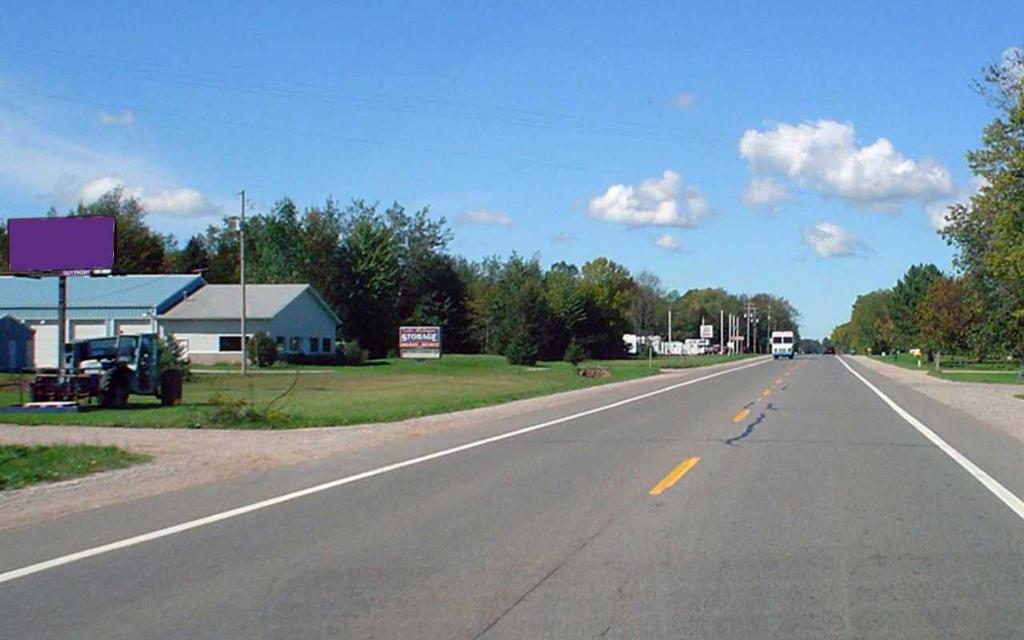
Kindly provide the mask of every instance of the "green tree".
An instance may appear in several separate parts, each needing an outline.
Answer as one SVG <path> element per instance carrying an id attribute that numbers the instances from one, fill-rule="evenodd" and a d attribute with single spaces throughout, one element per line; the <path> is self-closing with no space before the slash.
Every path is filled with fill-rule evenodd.
<path id="1" fill-rule="evenodd" d="M 327 293 L 338 304 L 344 333 L 350 338 L 354 338 L 375 357 L 385 356 L 397 339 L 397 306 L 401 267 L 397 248 L 392 231 L 383 219 L 369 212 L 358 212 L 350 219 L 338 255 L 337 278 Z"/>
<path id="2" fill-rule="evenodd" d="M 210 257 L 206 249 L 206 245 L 203 236 L 199 235 L 194 235 L 189 240 L 183 249 L 177 253 L 173 270 L 177 273 L 193 273 L 204 272 L 209 268 L 210 262 Z"/>
<path id="3" fill-rule="evenodd" d="M 80 202 L 73 214 L 80 217 L 91 216 L 113 217 L 115 221 L 115 260 L 113 269 L 115 273 L 130 274 L 150 274 L 161 273 L 165 268 L 165 237 L 150 230 L 145 221 L 146 213 L 141 203 L 137 198 L 126 195 L 122 187 L 116 187 L 89 205 Z"/>
<path id="4" fill-rule="evenodd" d="M 981 148 L 967 153 L 968 164 L 982 185 L 967 203 L 954 205 L 948 212 L 949 225 L 942 232 L 947 241 L 957 249 L 955 264 L 961 272 L 970 277 L 971 285 L 983 300 L 986 308 L 985 327 L 976 333 L 980 340 L 974 351 L 1003 348 L 1019 357 L 1024 357 L 1024 73 L 1024 62 L 1019 60 L 989 66 L 979 89 L 1001 113 L 984 129 Z M 987 338 L 987 344 L 981 344 L 980 337 Z"/>
<path id="5" fill-rule="evenodd" d="M 962 354 L 967 352 L 976 321 L 983 314 L 976 298 L 971 292 L 963 279 L 941 277 L 933 282 L 920 302 L 917 314 L 922 338 L 928 350 L 938 350 L 948 354 Z"/>
<path id="6" fill-rule="evenodd" d="M 873 353 L 879 353 L 891 349 L 893 328 L 889 312 L 892 291 L 888 289 L 883 289 L 859 296 L 854 303 L 846 337 L 849 346 L 860 351 L 869 351 Z"/>
<path id="7" fill-rule="evenodd" d="M 894 287 L 890 301 L 889 313 L 893 324 L 893 346 L 904 350 L 917 347 L 920 339 L 917 309 L 931 285 L 943 275 L 934 264 L 912 265 Z"/>
<path id="8" fill-rule="evenodd" d="M 581 286 L 579 269 L 574 265 L 564 262 L 557 262 L 544 275 L 544 289 L 549 308 L 559 321 L 561 332 L 566 341 L 566 349 L 571 344 L 574 348 L 574 356 L 583 353 L 583 349 L 575 342 L 578 330 L 586 318 L 586 298 Z"/>
<path id="9" fill-rule="evenodd" d="M 594 357 L 616 357 L 624 352 L 622 336 L 630 332 L 629 313 L 636 285 L 626 268 L 604 257 L 600 257 L 582 265 L 580 286 L 586 301 L 585 320 L 581 323 L 577 339 L 581 347 Z"/>

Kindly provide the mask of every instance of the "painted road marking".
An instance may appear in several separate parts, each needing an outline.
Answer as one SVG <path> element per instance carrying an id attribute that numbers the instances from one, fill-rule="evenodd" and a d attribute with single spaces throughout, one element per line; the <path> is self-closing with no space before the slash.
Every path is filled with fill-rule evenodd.
<path id="1" fill-rule="evenodd" d="M 750 412 L 748 408 L 743 408 L 734 416 L 733 421 L 735 423 L 739 422 L 744 419 L 748 416 Z"/>
<path id="2" fill-rule="evenodd" d="M 764 364 L 771 360 L 763 359 L 751 363 L 718 371 L 707 375 L 566 416 L 402 461 L 299 490 L 193 520 L 76 552 L 6 572 L 0 574 L 0 584 L 107 553 L 141 544 L 188 531 L 356 482 L 449 456 L 537 431 L 640 401 L 698 383 Z"/>
<path id="3" fill-rule="evenodd" d="M 1024 520 L 1024 502 L 1004 486 L 946 442 L 929 428 L 895 402 L 850 366 L 843 357 L 838 357 L 839 362 L 849 371 L 862 382 L 895 412 L 943 452 L 963 468 L 1012 510 L 1015 514 Z"/>
<path id="4" fill-rule="evenodd" d="M 778 378 L 780 379 L 776 379 L 775 382 L 776 385 L 781 384 L 782 384 L 783 380 L 782 378 Z"/>
<path id="5" fill-rule="evenodd" d="M 772 391 L 771 389 L 765 389 L 761 394 L 762 397 L 766 397 L 770 395 Z"/>
<path id="6" fill-rule="evenodd" d="M 671 487 L 698 463 L 701 458 L 696 456 L 688 458 L 674 468 L 649 491 L 649 495 L 656 497 Z"/>

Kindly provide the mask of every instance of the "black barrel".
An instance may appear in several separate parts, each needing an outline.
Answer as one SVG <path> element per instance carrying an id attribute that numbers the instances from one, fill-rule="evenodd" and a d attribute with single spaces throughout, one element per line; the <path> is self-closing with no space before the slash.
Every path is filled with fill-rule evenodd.
<path id="1" fill-rule="evenodd" d="M 166 369 L 161 373 L 159 395 L 162 405 L 167 406 L 172 406 L 178 404 L 182 397 L 183 379 L 181 370 L 177 369 Z"/>

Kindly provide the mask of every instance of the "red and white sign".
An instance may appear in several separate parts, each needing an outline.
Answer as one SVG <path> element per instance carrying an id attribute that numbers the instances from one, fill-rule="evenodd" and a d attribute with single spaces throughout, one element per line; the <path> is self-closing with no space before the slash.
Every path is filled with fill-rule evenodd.
<path id="1" fill-rule="evenodd" d="M 401 358 L 437 358 L 441 356 L 442 340 L 441 328 L 437 326 L 426 326 L 410 327 L 404 326 L 399 328 L 399 353 Z"/>

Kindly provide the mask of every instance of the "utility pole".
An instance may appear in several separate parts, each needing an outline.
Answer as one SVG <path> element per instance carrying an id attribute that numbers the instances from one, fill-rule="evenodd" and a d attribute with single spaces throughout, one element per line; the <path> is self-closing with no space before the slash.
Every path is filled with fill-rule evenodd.
<path id="1" fill-rule="evenodd" d="M 724 343 L 724 309 L 720 309 L 720 354 L 724 354 L 725 350 Z"/>
<path id="2" fill-rule="evenodd" d="M 670 307 L 668 310 L 668 342 L 671 343 L 672 341 L 672 310 Z"/>
<path id="3" fill-rule="evenodd" d="M 756 314 L 757 308 L 755 304 L 751 302 L 747 302 L 745 306 L 746 332 L 746 342 L 748 352 L 751 348 L 751 328 L 752 324 L 755 324 L 754 333 L 756 341 Z M 756 343 L 753 348 L 756 353 Z"/>
<path id="4" fill-rule="evenodd" d="M 245 259 L 245 226 L 246 204 L 246 194 L 243 189 L 239 194 L 241 197 L 241 212 L 239 225 L 240 259 L 241 311 L 240 321 L 241 335 L 241 349 L 242 353 L 241 370 L 243 376 L 247 375 L 247 354 L 246 331 L 246 282 Z"/>

